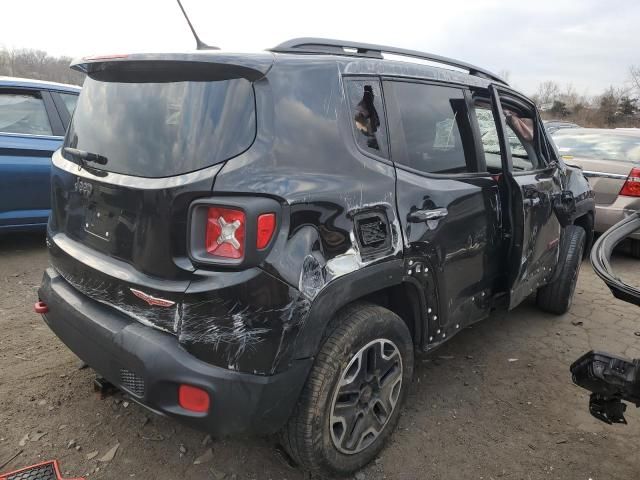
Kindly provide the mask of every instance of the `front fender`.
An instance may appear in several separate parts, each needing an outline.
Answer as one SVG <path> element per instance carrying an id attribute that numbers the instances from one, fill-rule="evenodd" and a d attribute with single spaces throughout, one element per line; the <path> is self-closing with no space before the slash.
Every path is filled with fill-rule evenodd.
<path id="1" fill-rule="evenodd" d="M 570 165 L 566 165 L 566 170 L 564 182 L 564 189 L 572 192 L 575 200 L 575 210 L 571 216 L 570 220 L 572 224 L 578 218 L 590 213 L 595 216 L 595 195 L 582 171 L 580 167 Z"/>

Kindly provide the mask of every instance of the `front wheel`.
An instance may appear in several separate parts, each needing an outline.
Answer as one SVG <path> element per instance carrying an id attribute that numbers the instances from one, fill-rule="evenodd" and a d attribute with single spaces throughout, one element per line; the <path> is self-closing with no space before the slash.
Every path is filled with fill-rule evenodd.
<path id="1" fill-rule="evenodd" d="M 346 308 L 334 320 L 315 361 L 294 413 L 281 433 L 282 444 L 298 465 L 312 472 L 333 475 L 348 475 L 363 467 L 377 455 L 395 428 L 413 373 L 413 346 L 411 336 L 403 320 L 392 312 L 380 306 L 360 303 Z"/>
<path id="2" fill-rule="evenodd" d="M 560 270 L 557 275 L 554 281 L 538 289 L 536 299 L 538 307 L 545 311 L 559 315 L 566 313 L 571 307 L 582 259 L 586 241 L 586 234 L 584 229 L 578 226 L 570 225 L 565 228 L 563 233 L 561 246 L 557 266 Z"/>

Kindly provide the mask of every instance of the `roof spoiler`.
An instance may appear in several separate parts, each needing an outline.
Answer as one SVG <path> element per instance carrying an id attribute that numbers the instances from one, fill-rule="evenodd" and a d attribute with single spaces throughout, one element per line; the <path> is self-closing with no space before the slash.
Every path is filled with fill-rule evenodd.
<path id="1" fill-rule="evenodd" d="M 74 60 L 71 64 L 71 68 L 86 74 L 92 78 L 102 81 L 135 82 L 205 81 L 211 81 L 238 78 L 243 78 L 253 82 L 263 78 L 271 68 L 274 62 L 273 55 L 265 54 L 238 54 L 210 52 L 186 53 L 113 55 L 90 57 Z"/>

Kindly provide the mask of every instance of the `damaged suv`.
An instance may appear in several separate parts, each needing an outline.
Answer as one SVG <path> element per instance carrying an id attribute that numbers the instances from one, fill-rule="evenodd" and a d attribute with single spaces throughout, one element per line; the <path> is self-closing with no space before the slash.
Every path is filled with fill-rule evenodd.
<path id="1" fill-rule="evenodd" d="M 414 353 L 430 351 L 497 308 L 511 309 L 536 292 L 540 308 L 560 315 L 569 308 L 583 253 L 592 238 L 594 198 L 580 170 L 566 166 L 554 151 L 533 104 L 492 73 L 451 59 L 389 47 L 316 39 L 296 39 L 259 54 L 233 54 L 211 51 L 182 54 L 140 54 L 83 59 L 72 67 L 88 74 L 63 147 L 53 155 L 52 208 L 47 237 L 51 266 L 45 272 L 36 309 L 65 344 L 105 378 L 145 407 L 216 435 L 280 432 L 281 442 L 297 463 L 312 471 L 345 475 L 361 467 L 377 455 L 395 426 L 412 377 Z"/>

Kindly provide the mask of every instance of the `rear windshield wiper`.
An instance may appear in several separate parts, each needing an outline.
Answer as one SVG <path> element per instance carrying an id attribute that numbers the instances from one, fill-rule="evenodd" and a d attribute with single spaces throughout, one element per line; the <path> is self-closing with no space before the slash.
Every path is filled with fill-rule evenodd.
<path id="1" fill-rule="evenodd" d="M 102 155 L 86 151 L 68 147 L 64 147 L 63 152 L 68 154 L 81 160 L 81 163 L 88 162 L 98 163 L 99 164 L 104 165 L 108 162 L 108 158 Z"/>

